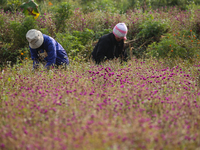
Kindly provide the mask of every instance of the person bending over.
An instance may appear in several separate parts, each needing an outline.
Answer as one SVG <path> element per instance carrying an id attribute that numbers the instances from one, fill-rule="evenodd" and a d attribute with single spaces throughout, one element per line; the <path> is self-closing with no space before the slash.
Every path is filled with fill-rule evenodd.
<path id="1" fill-rule="evenodd" d="M 124 40 L 128 39 L 126 37 L 126 35 L 128 30 L 126 25 L 124 24 L 126 23 L 118 23 L 114 28 L 112 33 L 107 34 L 102 36 L 99 40 L 97 44 L 95 46 L 91 55 L 92 55 L 93 62 L 94 60 L 96 64 L 100 64 L 100 63 L 105 61 L 106 60 L 110 60 L 115 58 L 119 58 L 120 57 L 122 61 L 127 61 L 127 54 L 124 50 Z"/>
<path id="2" fill-rule="evenodd" d="M 34 29 L 32 29 L 28 31 L 26 35 L 26 39 L 28 40 L 29 44 L 31 58 L 33 61 L 33 69 L 36 69 L 38 66 L 39 62 L 40 62 L 45 65 L 45 68 L 48 69 L 53 65 L 59 66 L 60 65 L 67 65 L 69 64 L 69 60 L 67 54 L 65 50 L 56 40 L 49 36 L 41 33 L 41 31 Z"/>

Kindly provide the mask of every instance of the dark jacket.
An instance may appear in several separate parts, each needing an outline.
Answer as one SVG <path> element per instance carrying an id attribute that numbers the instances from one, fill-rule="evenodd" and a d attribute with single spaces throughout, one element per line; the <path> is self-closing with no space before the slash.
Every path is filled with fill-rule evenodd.
<path id="1" fill-rule="evenodd" d="M 44 40 L 43 44 L 38 48 L 37 49 L 33 49 L 29 47 L 30 49 L 31 57 L 33 61 L 33 67 L 42 59 L 40 54 L 45 52 L 46 50 L 46 54 L 43 58 L 45 62 L 46 60 L 46 64 L 45 66 L 46 68 L 50 66 L 51 65 L 55 64 L 57 65 L 61 65 L 62 63 L 69 64 L 69 60 L 66 52 L 62 46 L 54 39 L 51 37 L 47 35 L 43 34 Z"/>
<path id="2" fill-rule="evenodd" d="M 98 64 L 103 61 L 107 60 L 108 59 L 112 59 L 120 57 L 122 57 L 120 58 L 126 61 L 127 57 L 127 55 L 125 51 L 124 50 L 124 40 L 119 41 L 116 41 L 115 36 L 112 32 L 101 37 L 93 50 L 92 55 L 92 59 Z"/>

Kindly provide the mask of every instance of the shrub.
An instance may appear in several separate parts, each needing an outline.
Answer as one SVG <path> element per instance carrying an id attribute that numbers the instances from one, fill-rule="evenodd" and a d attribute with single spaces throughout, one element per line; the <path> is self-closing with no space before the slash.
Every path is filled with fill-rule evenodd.
<path id="1" fill-rule="evenodd" d="M 134 49 L 133 50 L 133 54 L 137 56 L 135 57 L 142 57 L 143 55 L 146 51 L 146 47 L 150 44 L 154 42 L 159 42 L 160 39 L 163 34 L 167 32 L 170 27 L 169 26 L 167 22 L 158 20 L 154 20 L 153 16 L 150 15 L 150 19 L 148 16 L 147 19 L 148 20 L 144 21 L 140 26 L 139 24 L 139 32 L 136 36 L 138 40 L 133 45 Z"/>
<path id="2" fill-rule="evenodd" d="M 81 43 L 82 45 L 86 45 L 88 42 L 89 41 L 92 39 L 93 39 L 94 35 L 94 31 L 90 29 L 85 28 L 84 31 L 80 32 L 82 31 L 73 31 L 73 35 L 78 38 L 78 39 Z"/>
<path id="3" fill-rule="evenodd" d="M 147 50 L 147 55 L 150 56 L 158 58 L 166 58 L 166 57 L 175 59 L 179 57 L 180 58 L 187 59 L 191 59 L 194 57 L 198 56 L 199 47 L 198 46 L 200 42 L 199 41 L 196 37 L 195 33 L 191 31 L 183 30 L 179 32 L 174 34 L 166 34 L 166 36 L 158 43 L 155 42 L 150 45 L 149 46 Z"/>
<path id="4" fill-rule="evenodd" d="M 0 14 L 0 41 L 9 43 L 10 41 L 11 43 L 11 38 L 12 40 L 9 30 L 9 26 L 10 22 L 7 20 L 6 20 L 4 15 L 2 14 Z"/>
<path id="5" fill-rule="evenodd" d="M 141 38 L 148 39 L 153 37 L 155 40 L 159 40 L 160 36 L 167 32 L 167 31 L 170 27 L 167 22 L 163 20 L 164 21 L 160 20 L 152 20 L 154 19 L 151 15 L 150 17 L 152 18 L 150 18 L 142 24 L 138 27 L 141 29 L 138 35 L 137 34 L 138 38 Z"/>
<path id="6" fill-rule="evenodd" d="M 12 11 L 16 11 L 18 8 L 24 1 L 20 0 L 7 0 L 7 9 L 11 10 Z"/>
<path id="7" fill-rule="evenodd" d="M 0 9 L 4 7 L 3 6 L 6 4 L 6 0 L 1 0 L 0 3 Z"/>
<path id="8" fill-rule="evenodd" d="M 26 47 L 17 49 L 13 48 L 13 44 L 11 43 L 7 43 L 3 44 L 0 48 L 0 63 L 3 64 L 4 64 L 4 67 L 6 65 L 9 60 L 11 63 L 11 65 L 15 64 L 17 61 L 18 59 L 18 62 L 22 62 L 22 61 L 27 59 L 31 56 L 30 55 L 29 47 Z"/>
<path id="9" fill-rule="evenodd" d="M 13 46 L 9 43 L 4 44 L 1 48 L 0 53 L 0 62 L 4 67 L 8 61 L 11 61 L 13 65 L 16 61 L 17 59 L 17 57 L 19 54 L 17 50 L 15 50 L 11 49 L 11 46 Z"/>
<path id="10" fill-rule="evenodd" d="M 49 35 L 53 37 L 55 37 L 56 27 L 56 26 L 54 22 L 51 18 L 52 18 L 52 14 L 50 13 L 44 13 L 44 15 L 40 15 L 37 20 L 37 25 L 40 31 L 45 34 Z"/>
<path id="11" fill-rule="evenodd" d="M 192 27 L 191 26 L 192 30 L 193 31 L 194 31 L 199 39 L 200 37 L 200 21 L 198 20 L 196 20 L 196 23 L 195 21 Z"/>
<path id="12" fill-rule="evenodd" d="M 62 31 L 60 32 L 64 31 L 65 24 L 65 20 L 68 19 L 69 19 L 69 18 L 72 14 L 72 7 L 70 3 L 66 2 L 61 2 L 61 4 L 57 6 L 54 6 L 52 9 L 54 12 L 55 13 L 53 19 L 54 17 L 56 28 L 57 33 L 58 31 Z"/>
<path id="13" fill-rule="evenodd" d="M 119 10 L 116 9 L 116 5 L 114 1 L 110 0 L 97 0 L 93 1 L 89 1 L 86 3 L 84 3 L 83 8 L 84 13 L 93 12 L 91 11 L 99 10 L 103 12 L 115 12 Z"/>
<path id="14" fill-rule="evenodd" d="M 4 42 L 2 48 L 1 46 L 0 57 L 1 55 L 0 59 L 2 63 L 6 63 L 8 61 L 12 61 L 12 63 L 16 63 L 17 59 L 17 58 L 21 61 L 24 59 L 29 57 L 28 52 L 29 54 L 28 50 L 25 51 L 26 48 L 24 48 L 27 44 L 27 49 L 28 47 L 26 37 L 26 35 L 27 31 L 33 28 L 37 28 L 36 22 L 33 18 L 33 16 L 27 16 L 29 17 L 25 17 L 21 23 L 19 20 L 14 21 L 10 21 L 8 25 L 4 23 L 3 25 L 1 24 L 3 26 L 7 27 L 5 31 L 5 29 L 1 29 L 0 40 L 2 40 Z M 7 34 L 5 33 L 7 30 Z"/>
<path id="15" fill-rule="evenodd" d="M 56 38 L 55 38 L 63 47 L 66 51 L 69 57 L 72 57 L 70 58 L 75 59 L 77 56 L 79 51 L 83 50 L 84 48 L 84 47 L 81 42 L 80 40 L 79 42 L 79 38 L 74 36 L 69 33 L 56 33 Z"/>
<path id="16" fill-rule="evenodd" d="M 112 29 L 104 29 L 104 30 L 96 32 L 94 36 L 94 40 L 97 40 L 102 36 L 111 32 L 112 32 Z"/>
<path id="17" fill-rule="evenodd" d="M 56 35 L 56 39 L 63 47 L 66 51 L 69 56 L 73 59 L 79 59 L 83 60 L 87 59 L 90 54 L 93 47 L 92 46 L 91 40 L 93 39 L 94 35 L 94 31 L 90 29 L 85 28 L 84 31 L 73 31 L 73 33 L 72 34 L 68 32 L 66 33 L 57 33 Z"/>
<path id="18" fill-rule="evenodd" d="M 21 24 L 21 22 L 13 21 L 12 21 L 10 25 L 10 29 L 13 31 L 12 34 L 13 39 L 12 43 L 13 41 L 13 45 L 16 49 L 20 48 L 23 48 L 27 43 L 26 36 L 26 32 L 27 34 L 28 30 L 32 29 L 37 28 L 36 22 L 34 18 L 32 17 L 34 16 L 29 16 L 25 17 L 25 18 Z"/>

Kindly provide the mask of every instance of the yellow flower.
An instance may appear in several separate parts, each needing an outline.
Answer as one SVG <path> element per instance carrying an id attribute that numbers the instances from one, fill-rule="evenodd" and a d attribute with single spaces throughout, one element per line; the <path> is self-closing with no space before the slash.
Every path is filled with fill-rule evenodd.
<path id="1" fill-rule="evenodd" d="M 21 53 L 21 55 L 24 55 L 24 53 Z"/>
<path id="2" fill-rule="evenodd" d="M 36 12 L 33 10 L 32 13 L 35 17 L 33 18 L 37 19 L 38 18 L 40 14 Z"/>

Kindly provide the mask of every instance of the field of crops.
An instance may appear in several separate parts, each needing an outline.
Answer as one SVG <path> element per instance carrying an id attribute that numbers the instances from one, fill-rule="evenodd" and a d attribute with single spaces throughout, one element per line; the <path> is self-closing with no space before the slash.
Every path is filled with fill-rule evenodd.
<path id="1" fill-rule="evenodd" d="M 29 10 L 31 14 L 35 13 L 35 17 L 25 13 L 21 6 L 25 0 L 0 0 L 0 150 L 200 150 L 200 45 L 200 8 L 198 0 L 170 0 L 166 1 L 156 0 L 114 0 L 35 0 L 38 4 L 38 12 Z M 52 37 L 60 43 L 66 51 L 70 61 L 70 65 L 63 69 L 52 68 L 47 71 L 42 66 L 37 70 L 33 71 L 28 42 L 26 38 L 26 32 L 31 29 L 38 29 L 43 33 Z M 97 66 L 89 59 L 95 44 L 102 35 L 112 32 L 115 25 L 120 22 L 124 22 L 128 27 L 127 41 L 135 41 L 129 44 L 125 43 L 125 49 L 128 54 L 128 61 L 122 63 L 118 60 L 107 61 Z"/>
<path id="2" fill-rule="evenodd" d="M 31 70 L 32 66 L 31 61 L 27 61 L 12 68 L 6 67 L 0 74 L 0 118 L 0 149 L 71 149 L 85 149 L 98 150 L 121 149 L 125 150 L 129 149 L 166 150 L 170 149 L 177 150 L 181 149 L 196 150 L 200 147 L 200 96 L 198 73 L 200 64 L 196 61 L 194 66 L 188 65 L 187 61 L 176 62 L 173 67 L 169 67 L 165 61 L 133 59 L 126 64 L 119 64 L 118 61 L 107 62 L 99 66 L 95 65 L 91 62 L 85 63 L 72 62 L 65 70 L 55 69 L 48 71 L 41 70 L 33 72 Z"/>

